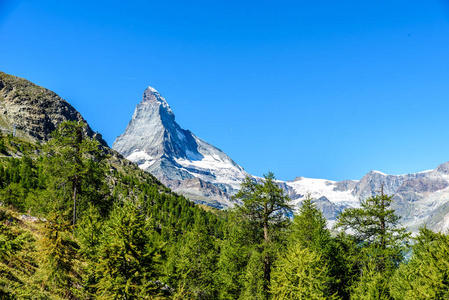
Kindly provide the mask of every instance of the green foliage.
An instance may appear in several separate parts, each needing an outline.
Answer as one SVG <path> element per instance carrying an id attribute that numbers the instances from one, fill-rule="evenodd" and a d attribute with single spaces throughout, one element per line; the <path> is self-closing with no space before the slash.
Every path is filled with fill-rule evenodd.
<path id="1" fill-rule="evenodd" d="M 260 184 L 250 177 L 245 178 L 238 193 L 233 197 L 237 202 L 237 210 L 241 215 L 245 216 L 258 232 L 266 243 L 275 238 L 278 231 L 286 227 L 289 223 L 288 215 L 292 213 L 292 208 L 289 204 L 289 198 L 281 187 L 275 181 L 274 173 L 268 172 Z"/>
<path id="2" fill-rule="evenodd" d="M 13 223 L 18 222 L 13 216 L 2 209 L 0 209 L 0 259 L 5 260 L 23 249 L 25 243 L 32 241 L 32 237 L 28 233 L 19 231 L 12 226 Z"/>
<path id="3" fill-rule="evenodd" d="M 1 138 L 0 141 L 0 153 L 6 155 L 8 154 L 7 151 L 6 145 L 5 144 L 3 138 Z"/>
<path id="4" fill-rule="evenodd" d="M 63 124 L 54 135 L 55 139 L 46 144 L 43 152 L 40 145 L 24 145 L 23 150 L 31 155 L 20 158 L 0 157 L 0 206 L 6 206 L 23 213 L 48 219 L 42 223 L 43 231 L 30 221 L 25 222 L 27 234 L 19 234 L 3 226 L 2 222 L 10 222 L 0 216 L 0 257 L 0 298 L 20 296 L 19 299 L 82 299 L 115 297 L 123 292 L 126 297 L 160 299 L 167 298 L 160 293 L 163 286 L 166 294 L 173 290 L 172 297 L 196 297 L 200 295 L 215 295 L 215 274 L 217 255 L 216 239 L 222 239 L 226 213 L 215 214 L 201 209 L 184 197 L 175 194 L 165 187 L 150 174 L 144 172 L 132 165 L 121 165 L 111 160 L 107 167 L 97 147 L 89 147 L 97 143 L 83 136 L 81 143 L 71 144 L 82 125 L 71 122 Z M 186 276 L 186 284 L 174 280 L 173 288 L 162 281 L 168 275 L 163 273 L 178 254 L 174 249 L 185 242 L 183 272 L 198 263 L 188 255 L 198 245 L 202 246 L 204 240 L 211 250 L 211 259 L 206 256 L 203 265 L 209 268 L 200 279 Z M 73 216 L 74 176 L 78 175 L 78 186 L 76 190 L 76 208 L 78 221 L 74 229 L 68 222 Z M 201 239 L 197 241 L 196 236 L 188 233 L 195 229 L 196 224 L 201 224 Z M 20 145 L 15 137 L 9 137 L 8 145 Z M 173 277 L 182 278 L 181 271 Z M 204 271 L 198 268 L 196 274 Z M 129 236 L 125 232 L 135 232 Z M 36 241 L 30 238 L 36 235 Z M 113 213 L 109 212 L 116 207 Z"/>
<path id="5" fill-rule="evenodd" d="M 375 257 L 377 268 L 380 270 L 390 267 L 395 267 L 403 260 L 403 245 L 407 242 L 410 235 L 405 228 L 399 227 L 399 221 L 400 217 L 395 214 L 393 209 L 390 207 L 393 200 L 393 196 L 382 195 L 369 198 L 361 202 L 361 208 L 355 208 L 347 209 L 339 215 L 335 227 L 345 230 L 351 229 L 354 241 L 366 249 L 363 250 L 371 257 Z"/>
<path id="6" fill-rule="evenodd" d="M 299 244 L 303 247 L 307 247 L 314 251 L 326 251 L 326 249 L 329 245 L 331 240 L 330 232 L 326 227 L 326 221 L 320 209 L 316 207 L 312 199 L 309 197 L 302 201 L 299 211 L 299 213 L 294 215 L 291 227 L 290 242 L 295 244 Z"/>
<path id="7" fill-rule="evenodd" d="M 256 241 L 262 245 L 259 248 L 260 253 L 263 253 L 263 290 L 266 298 L 268 298 L 268 288 L 270 281 L 271 267 L 276 255 L 278 243 L 285 237 L 284 230 L 291 223 L 287 216 L 292 213 L 292 208 L 289 204 L 289 198 L 281 187 L 277 184 L 273 173 L 269 172 L 260 183 L 249 177 L 245 178 L 238 193 L 233 198 L 242 204 L 236 205 L 236 212 L 247 220 L 248 230 L 252 231 Z"/>
<path id="8" fill-rule="evenodd" d="M 389 284 L 389 280 L 391 276 L 390 270 L 379 272 L 375 261 L 369 261 L 363 268 L 361 271 L 361 275 L 351 288 L 351 299 L 361 300 L 380 299 L 385 300 L 392 299 L 390 293 Z"/>
<path id="9" fill-rule="evenodd" d="M 401 265 L 397 271 L 391 283 L 391 289 L 395 299 L 445 299 L 449 298 L 449 236 L 441 233 L 435 233 L 425 228 L 421 228 L 419 235 L 415 238 L 416 242 L 413 246 L 413 254 L 410 260 L 406 263 Z"/>
<path id="10" fill-rule="evenodd" d="M 25 207 L 24 199 L 25 197 L 25 191 L 21 184 L 12 182 L 8 186 L 1 190 L 0 191 L 0 198 L 4 205 L 11 206 L 13 206 L 22 211 Z"/>
<path id="11" fill-rule="evenodd" d="M 43 225 L 43 233 L 41 238 L 38 242 L 40 257 L 40 276 L 44 285 L 49 289 L 56 291 L 63 296 L 68 296 L 72 295 L 73 286 L 77 281 L 78 274 L 76 274 L 74 266 L 76 257 L 77 245 L 72 239 L 69 233 L 71 229 L 70 224 L 63 215 L 55 213 L 48 217 L 48 220 Z"/>
<path id="12" fill-rule="evenodd" d="M 99 257 L 96 263 L 96 275 L 98 280 L 96 298 L 101 299 L 143 299 L 148 298 L 152 295 L 158 294 L 157 287 L 155 283 L 156 266 L 154 257 L 156 249 L 151 242 L 149 227 L 144 215 L 134 204 L 127 202 L 122 207 L 117 206 L 112 213 L 110 219 L 105 225 L 103 241 L 98 252 Z"/>
<path id="13" fill-rule="evenodd" d="M 94 259 L 99 250 L 102 241 L 101 238 L 103 233 L 104 221 L 96 208 L 91 204 L 86 210 L 85 214 L 78 225 L 77 233 L 77 237 L 79 241 L 80 247 L 80 253 L 85 257 L 89 259 Z"/>
<path id="14" fill-rule="evenodd" d="M 79 208 L 90 202 L 96 204 L 104 197 L 101 192 L 101 188 L 104 183 L 104 166 L 101 159 L 98 141 L 86 137 L 83 133 L 84 124 L 80 124 L 71 121 L 67 121 L 62 123 L 52 134 L 53 139 L 44 146 L 45 160 L 44 168 L 49 179 L 47 183 L 48 190 L 54 192 L 59 200 L 59 203 L 54 203 L 60 211 L 68 211 L 72 206 L 72 224 L 76 223 L 77 215 Z"/>
<path id="15" fill-rule="evenodd" d="M 220 253 L 217 264 L 216 279 L 216 285 L 218 288 L 218 299 L 237 299 L 244 289 L 244 285 L 247 281 L 245 276 L 252 274 L 247 274 L 246 271 L 249 259 L 253 253 L 258 251 L 254 248 L 257 243 L 254 243 L 252 232 L 249 228 L 247 220 L 238 215 L 234 212 L 232 212 L 226 225 L 225 235 L 223 240 L 219 241 Z M 253 272 L 254 275 L 263 278 L 263 274 Z M 260 270 L 261 266 L 256 265 L 249 268 L 247 271 L 251 273 L 250 268 L 258 267 Z"/>
<path id="16" fill-rule="evenodd" d="M 267 291 L 264 266 L 266 257 L 263 252 L 253 249 L 249 254 L 250 256 L 242 277 L 243 280 L 241 296 L 240 295 L 239 299 L 244 300 L 248 300 L 252 299 L 256 300 L 260 300 L 268 298 Z"/>
<path id="17" fill-rule="evenodd" d="M 388 283 L 394 271 L 404 259 L 404 253 L 410 234 L 406 232 L 405 228 L 399 227 L 399 218 L 390 207 L 393 200 L 393 196 L 381 195 L 369 198 L 361 202 L 361 208 L 356 208 L 348 209 L 342 212 L 339 216 L 335 227 L 346 230 L 350 229 L 351 233 L 352 245 L 346 242 L 346 246 L 350 246 L 348 250 L 348 262 L 351 266 L 348 270 L 357 271 L 360 275 L 356 277 L 352 276 L 353 280 L 353 284 L 350 290 L 351 298 L 358 299 L 386 299 L 390 298 L 390 291 Z"/>
<path id="18" fill-rule="evenodd" d="M 167 283 L 177 290 L 182 290 L 187 291 L 199 299 L 216 299 L 214 284 L 214 275 L 216 266 L 217 254 L 215 247 L 215 240 L 208 234 L 203 222 L 199 221 L 191 231 L 185 234 L 171 250 L 170 258 L 167 265 Z"/>
<path id="19" fill-rule="evenodd" d="M 326 296 L 326 284 L 328 280 L 328 273 L 327 266 L 323 261 L 319 255 L 312 251 L 297 244 L 284 255 L 280 257 L 276 263 L 276 266 L 273 272 L 273 278 L 271 286 L 271 291 L 273 298 L 277 300 L 292 299 L 334 299 L 335 296 Z"/>
<path id="20" fill-rule="evenodd" d="M 289 245 L 285 252 L 295 251 L 296 247 L 299 247 L 310 250 L 320 256 L 322 263 L 327 265 L 327 272 L 328 280 L 323 284 L 324 292 L 327 297 L 337 294 L 344 297 L 348 294 L 346 290 L 349 284 L 348 271 L 348 263 L 346 258 L 347 254 L 343 249 L 338 241 L 332 238 L 330 232 L 327 228 L 326 221 L 323 214 L 310 197 L 307 197 L 301 204 L 298 214 L 294 215 L 292 224 L 290 230 Z"/>
<path id="21" fill-rule="evenodd" d="M 99 150 L 98 143 L 82 135 L 83 125 L 70 122 L 63 124 L 54 135 L 54 139 L 44 146 L 27 144 L 14 137 L 1 138 L 9 154 L 24 155 L 20 158 L 0 157 L 0 298 L 11 299 L 289 299 L 424 299 L 445 299 L 449 283 L 449 238 L 444 234 L 422 230 L 413 248 L 413 255 L 407 263 L 402 260 L 408 234 L 398 226 L 399 219 L 390 207 L 392 197 L 378 196 L 363 201 L 360 209 L 348 209 L 340 215 L 337 225 L 352 234 L 341 232 L 336 236 L 331 235 L 321 212 L 310 199 L 306 199 L 291 222 L 292 209 L 288 204 L 289 199 L 277 184 L 271 172 L 258 182 L 247 177 L 235 198 L 238 206 L 229 212 L 202 209 L 187 199 L 172 192 L 151 175 L 131 165 L 104 156 Z M 45 218 L 43 222 L 22 221 L 18 212 Z"/>

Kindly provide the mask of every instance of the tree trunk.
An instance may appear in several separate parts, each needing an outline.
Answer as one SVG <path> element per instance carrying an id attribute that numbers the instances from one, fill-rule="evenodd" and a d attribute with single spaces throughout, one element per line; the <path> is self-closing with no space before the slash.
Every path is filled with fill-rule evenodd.
<path id="1" fill-rule="evenodd" d="M 75 184 L 74 188 L 73 199 L 74 206 L 73 209 L 73 220 L 72 225 L 75 226 L 76 220 L 76 204 L 77 188 Z"/>
<path id="2" fill-rule="evenodd" d="M 264 265 L 264 279 L 263 288 L 266 296 L 268 299 L 269 291 L 269 286 L 271 278 L 271 261 L 269 253 L 266 248 L 265 250 Z"/>

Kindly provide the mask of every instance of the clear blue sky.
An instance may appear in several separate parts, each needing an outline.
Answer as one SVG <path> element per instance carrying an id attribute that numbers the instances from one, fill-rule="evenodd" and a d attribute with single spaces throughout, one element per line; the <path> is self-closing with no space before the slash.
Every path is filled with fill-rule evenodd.
<path id="1" fill-rule="evenodd" d="M 32 81 L 56 92 L 78 109 L 96 131 L 100 131 L 110 145 L 124 130 L 145 88 L 150 85 L 158 89 L 170 104 L 180 125 L 224 151 L 251 174 L 261 175 L 271 169 L 279 179 L 288 180 L 301 176 L 336 180 L 359 179 L 372 169 L 392 174 L 410 173 L 433 168 L 449 159 L 449 2 L 440 0 L 410 1 L 395 0 L 307 1 L 194 1 L 0 1 L 0 70 Z"/>

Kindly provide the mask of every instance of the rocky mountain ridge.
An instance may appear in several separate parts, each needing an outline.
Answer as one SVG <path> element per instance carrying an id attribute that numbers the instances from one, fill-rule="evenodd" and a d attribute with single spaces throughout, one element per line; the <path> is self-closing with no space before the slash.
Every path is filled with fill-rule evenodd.
<path id="1" fill-rule="evenodd" d="M 291 199 L 294 204 L 299 205 L 303 198 L 303 195 L 308 194 L 315 199 L 318 206 L 322 208 L 326 218 L 332 222 L 340 211 L 348 207 L 357 207 L 362 200 L 380 193 L 382 185 L 385 194 L 394 195 L 393 209 L 402 217 L 402 224 L 408 227 L 411 231 L 416 231 L 421 225 L 425 224 L 430 228 L 436 230 L 447 230 L 449 226 L 449 176 L 448 172 L 449 162 L 445 162 L 435 169 L 416 173 L 401 175 L 390 175 L 377 171 L 371 171 L 358 181 L 342 181 L 338 182 L 319 179 L 300 178 L 293 181 L 284 182 L 295 193 L 302 196 Z"/>
<path id="2" fill-rule="evenodd" d="M 50 137 L 51 132 L 54 131 L 59 124 L 65 121 L 79 121 L 87 124 L 85 130 L 87 135 L 96 139 L 104 146 L 108 146 L 106 142 L 99 133 L 95 133 L 90 127 L 78 111 L 77 111 L 66 101 L 53 92 L 45 88 L 36 85 L 25 79 L 0 72 L 0 130 L 6 133 L 14 133 L 30 141 L 47 141 Z"/>

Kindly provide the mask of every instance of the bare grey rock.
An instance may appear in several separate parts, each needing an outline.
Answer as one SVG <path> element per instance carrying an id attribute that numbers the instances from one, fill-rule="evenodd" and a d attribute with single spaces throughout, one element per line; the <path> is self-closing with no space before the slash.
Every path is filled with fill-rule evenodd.
<path id="1" fill-rule="evenodd" d="M 27 80 L 0 72 L 0 126 L 3 131 L 8 132 L 13 132 L 16 124 L 16 134 L 21 137 L 31 141 L 47 141 L 50 137 L 51 133 L 56 129 L 59 124 L 65 121 L 79 121 L 87 124 L 87 121 L 66 101 L 53 92 L 49 90 L 34 84 Z M 107 144 L 98 133 L 95 133 L 88 124 L 85 129 L 85 134 L 98 140 L 102 145 L 107 147 Z"/>
<path id="2" fill-rule="evenodd" d="M 355 188 L 357 184 L 357 181 L 351 180 L 345 180 L 337 182 L 334 188 L 334 191 L 346 191 L 351 190 Z"/>
<path id="3" fill-rule="evenodd" d="M 338 215 L 341 211 L 342 209 L 337 207 L 337 205 L 336 205 L 330 201 L 327 197 L 323 196 L 315 200 L 315 203 L 318 208 L 320 208 L 323 213 L 324 217 L 329 220 L 335 220 Z"/>

